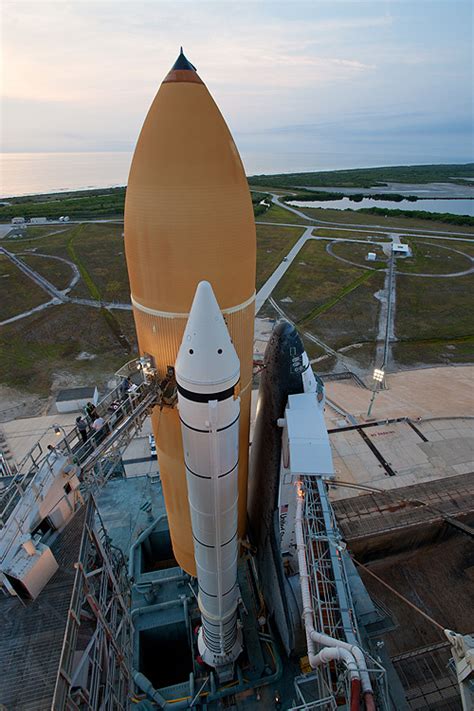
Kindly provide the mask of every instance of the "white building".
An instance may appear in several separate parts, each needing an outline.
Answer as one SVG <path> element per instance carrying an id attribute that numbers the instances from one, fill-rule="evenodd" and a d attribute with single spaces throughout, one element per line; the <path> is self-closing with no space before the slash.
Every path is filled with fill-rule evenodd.
<path id="1" fill-rule="evenodd" d="M 409 245 L 400 243 L 393 243 L 392 246 L 392 253 L 397 255 L 404 256 L 411 256 L 411 251 Z"/>
<path id="2" fill-rule="evenodd" d="M 90 387 L 83 387 L 60 390 L 56 398 L 56 407 L 58 412 L 65 413 L 81 411 L 85 407 L 88 402 L 92 402 L 95 406 L 98 402 L 99 394 L 96 386 L 92 386 Z"/>
<path id="3" fill-rule="evenodd" d="M 25 218 L 23 217 L 13 217 L 11 221 L 12 224 L 24 224 L 25 222 Z"/>
<path id="4" fill-rule="evenodd" d="M 33 217 L 30 219 L 30 223 L 33 224 L 42 224 L 47 223 L 47 218 L 45 217 Z"/>
<path id="5" fill-rule="evenodd" d="M 367 255 L 367 261 L 375 261 L 377 256 L 375 252 L 369 252 Z"/>

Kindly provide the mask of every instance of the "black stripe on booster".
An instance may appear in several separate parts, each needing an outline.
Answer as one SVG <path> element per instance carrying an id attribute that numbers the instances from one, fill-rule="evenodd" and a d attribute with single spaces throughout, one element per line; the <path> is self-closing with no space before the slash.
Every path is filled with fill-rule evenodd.
<path id="1" fill-rule="evenodd" d="M 191 426 L 183 420 L 180 415 L 179 419 L 181 423 L 188 429 L 197 432 L 208 434 L 210 433 L 210 429 L 202 429 L 196 428 Z M 241 413 L 238 414 L 234 421 L 224 427 L 220 428 L 216 430 L 218 433 L 223 431 L 231 427 L 239 420 L 240 414 Z"/>
<path id="2" fill-rule="evenodd" d="M 177 390 L 182 396 L 191 401 L 196 402 L 206 403 L 213 400 L 222 401 L 234 396 L 235 386 L 238 384 L 236 383 L 228 389 L 214 393 L 198 393 L 190 391 L 177 384 Z"/>
<path id="3" fill-rule="evenodd" d="M 217 598 L 219 596 L 206 592 L 198 583 L 198 585 L 200 592 L 201 592 L 209 597 Z M 222 598 L 223 597 L 231 593 L 235 588 L 237 584 L 237 581 L 229 590 L 223 593 L 222 594 Z"/>

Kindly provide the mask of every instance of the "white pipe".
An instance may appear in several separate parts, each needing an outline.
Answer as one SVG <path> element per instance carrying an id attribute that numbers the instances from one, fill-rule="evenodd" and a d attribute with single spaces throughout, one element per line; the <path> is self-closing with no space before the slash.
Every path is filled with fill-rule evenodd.
<path id="1" fill-rule="evenodd" d="M 314 664 L 316 666 L 323 664 L 327 664 L 332 661 L 339 661 L 343 662 L 348 670 L 350 680 L 356 679 L 360 678 L 359 670 L 356 662 L 351 652 L 339 646 L 337 647 L 333 646 L 329 646 L 321 649 L 313 658 Z"/>
<path id="2" fill-rule="evenodd" d="M 314 618 L 309 585 L 309 576 L 307 568 L 303 530 L 303 491 L 298 487 L 297 492 L 297 502 L 295 522 L 295 530 L 301 590 L 303 605 L 303 614 L 307 643 L 309 664 L 313 668 L 329 657 L 325 649 L 322 658 L 315 654 L 314 643 L 346 651 L 355 663 L 357 668 L 357 674 L 352 674 L 351 678 L 360 678 L 363 693 L 373 694 L 373 691 L 363 652 L 359 647 L 318 632 L 314 628 L 313 622 Z M 348 665 L 350 659 L 341 653 L 339 659 L 345 663 L 351 676 L 351 670 Z"/>

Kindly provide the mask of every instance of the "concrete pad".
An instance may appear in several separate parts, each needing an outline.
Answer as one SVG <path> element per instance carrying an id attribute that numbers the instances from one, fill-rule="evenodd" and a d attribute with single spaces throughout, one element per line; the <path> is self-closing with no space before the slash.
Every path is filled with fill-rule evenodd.
<path id="1" fill-rule="evenodd" d="M 58 425 L 64 428 L 68 432 L 74 425 L 77 413 L 58 414 L 13 420 L 8 422 L 2 423 L 1 428 L 5 436 L 7 444 L 17 464 L 32 450 L 38 442 L 42 450 L 45 451 L 48 444 L 56 445 L 63 435 L 59 437 L 54 433 L 54 426 Z"/>
<path id="2" fill-rule="evenodd" d="M 474 366 L 448 366 L 399 372 L 385 376 L 388 390 L 378 392 L 374 404 L 372 416 L 379 419 L 400 417 L 469 416 L 473 414 L 474 390 Z M 371 393 L 361 388 L 350 381 L 328 381 L 325 386 L 328 397 L 344 410 L 356 416 L 365 416 L 369 403 Z"/>

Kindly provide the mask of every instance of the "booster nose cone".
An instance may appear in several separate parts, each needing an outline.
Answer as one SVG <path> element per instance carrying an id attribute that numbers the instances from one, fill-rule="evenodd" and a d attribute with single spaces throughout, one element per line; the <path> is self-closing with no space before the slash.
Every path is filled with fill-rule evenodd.
<path id="1" fill-rule="evenodd" d="M 202 280 L 198 285 L 175 366 L 176 375 L 178 386 L 194 393 L 209 394 L 209 399 L 220 392 L 235 386 L 239 378 L 240 364 L 226 325 L 210 283 Z"/>

